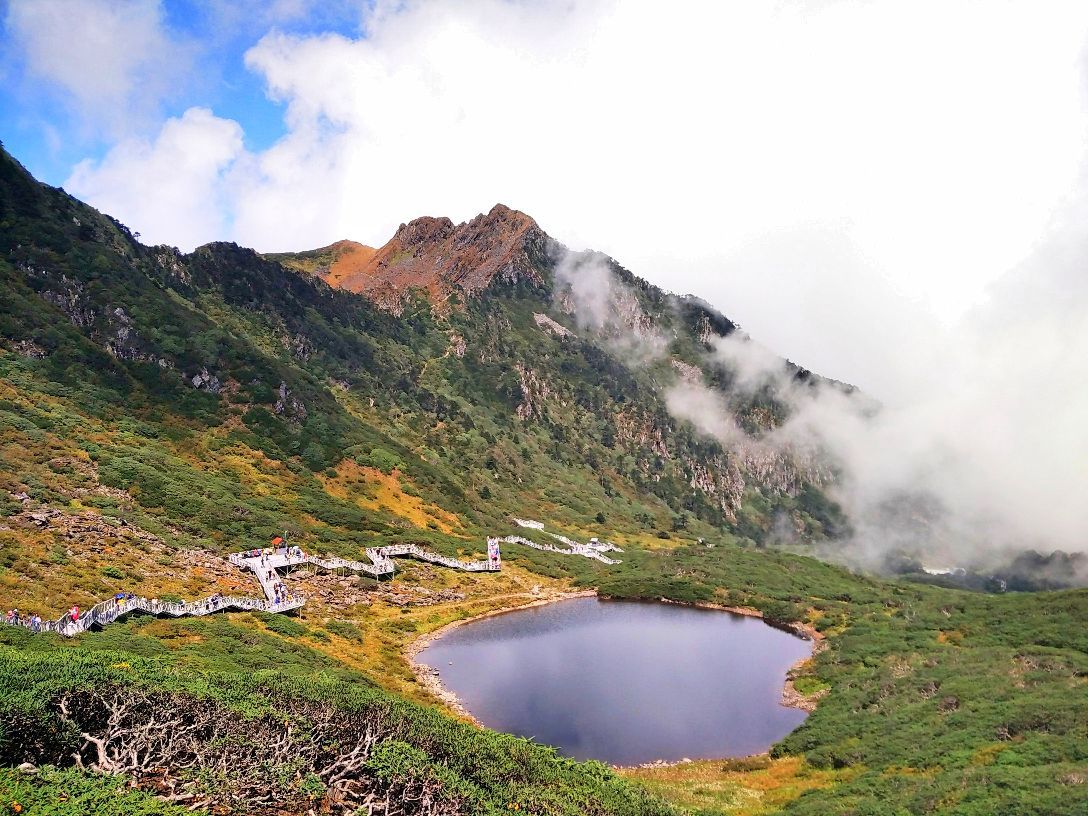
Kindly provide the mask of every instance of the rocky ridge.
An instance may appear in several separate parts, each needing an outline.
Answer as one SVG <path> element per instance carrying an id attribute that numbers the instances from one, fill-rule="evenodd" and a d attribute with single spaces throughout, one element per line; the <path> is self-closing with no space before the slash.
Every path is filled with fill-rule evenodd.
<path id="1" fill-rule="evenodd" d="M 303 268 L 310 257 L 329 257 L 329 261 L 311 265 L 312 272 L 332 286 L 364 295 L 385 309 L 398 313 L 404 300 L 412 290 L 422 290 L 435 303 L 445 302 L 455 291 L 473 295 L 485 290 L 496 280 L 509 284 L 524 282 L 538 286 L 544 284 L 535 261 L 546 253 L 551 240 L 529 215 L 497 203 L 489 212 L 457 225 L 445 217 L 421 217 L 401 225 L 385 245 L 375 250 L 350 241 L 341 241 L 323 249 L 309 252 L 268 256 L 296 268 Z"/>

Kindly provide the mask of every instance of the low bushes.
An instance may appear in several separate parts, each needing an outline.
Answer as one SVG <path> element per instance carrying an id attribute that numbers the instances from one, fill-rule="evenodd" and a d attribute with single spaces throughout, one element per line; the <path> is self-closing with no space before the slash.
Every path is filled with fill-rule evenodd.
<path id="1" fill-rule="evenodd" d="M 0 646 L 0 764 L 74 762 L 89 769 L 129 775 L 168 790 L 189 807 L 223 807 L 245 812 L 273 806 L 304 811 L 321 799 L 350 808 L 388 801 L 393 805 L 374 812 L 394 814 L 499 814 L 515 803 L 522 812 L 548 814 L 609 814 L 613 816 L 665 816 L 673 811 L 597 763 L 576 763 L 530 741 L 481 729 L 453 720 L 436 710 L 409 703 L 375 687 L 323 678 L 291 678 L 272 671 L 249 674 L 176 672 L 160 661 L 138 658 L 128 653 L 70 649 L 35 652 Z"/>

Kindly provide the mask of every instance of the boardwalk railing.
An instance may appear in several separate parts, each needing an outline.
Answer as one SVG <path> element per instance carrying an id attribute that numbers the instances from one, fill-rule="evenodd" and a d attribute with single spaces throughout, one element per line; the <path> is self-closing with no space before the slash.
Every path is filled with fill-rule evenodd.
<path id="1" fill-rule="evenodd" d="M 227 609 L 242 610 L 255 610 L 276 613 L 287 612 L 301 607 L 306 600 L 301 596 L 290 596 L 279 603 L 257 598 L 217 595 L 212 595 L 202 600 L 187 602 L 170 602 L 138 596 L 109 599 L 75 615 L 70 612 L 55 621 L 43 621 L 38 624 L 28 619 L 21 619 L 17 624 L 33 631 L 54 632 L 66 636 L 73 636 L 97 626 L 103 626 L 130 614 L 138 612 L 159 616 L 181 617 L 186 616 L 203 616 Z"/>
<path id="2" fill-rule="evenodd" d="M 363 573 L 376 578 L 391 576 L 396 571 L 393 557 L 404 556 L 468 572 L 495 572 L 500 570 L 499 564 L 484 560 L 467 561 L 445 556 L 412 544 L 397 544 L 379 548 L 368 548 L 365 552 L 371 563 L 349 560 L 332 556 L 324 557 L 307 554 L 295 548 L 280 548 L 271 552 L 256 550 L 230 555 L 230 561 L 239 567 L 251 569 L 256 575 L 270 598 L 276 579 L 272 576 L 277 570 L 299 565 L 308 564 L 330 572 L 342 570 Z"/>
<path id="3" fill-rule="evenodd" d="M 559 534 L 548 532 L 547 534 L 572 548 L 587 548 L 599 552 L 605 552 L 610 551 L 623 552 L 623 550 L 611 542 L 602 542 L 596 539 L 584 545 L 565 536 Z"/>
<path id="4" fill-rule="evenodd" d="M 599 545 L 588 545 L 579 543 L 558 535 L 550 534 L 565 544 L 567 548 L 561 548 L 551 544 L 541 544 L 520 536 L 514 535 L 498 538 L 499 542 L 511 544 L 519 544 L 539 550 L 568 555 L 578 555 L 600 561 L 606 564 L 618 564 L 622 561 L 604 556 L 600 550 L 606 550 L 623 551 L 611 544 Z"/>
<path id="5" fill-rule="evenodd" d="M 373 550 L 368 549 L 367 554 L 374 558 L 373 551 L 386 556 L 409 556 L 419 560 L 469 572 L 492 572 L 500 569 L 497 563 L 493 563 L 486 559 L 473 561 L 461 560 L 436 553 L 419 547 L 413 544 L 399 544 Z"/>

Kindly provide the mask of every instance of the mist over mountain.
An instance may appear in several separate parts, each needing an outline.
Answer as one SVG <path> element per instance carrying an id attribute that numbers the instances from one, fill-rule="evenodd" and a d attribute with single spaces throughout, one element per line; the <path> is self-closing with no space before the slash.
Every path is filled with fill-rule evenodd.
<path id="1" fill-rule="evenodd" d="M 0 576 L 12 625 L 0 627 L 0 676 L 10 693 L 0 717 L 0 786 L 11 801 L 52 801 L 74 789 L 112 797 L 119 785 L 149 813 L 173 814 L 157 796 L 226 813 L 345 811 L 369 801 L 384 816 L 464 816 L 515 811 L 569 815 L 680 816 L 709 773 L 745 790 L 762 790 L 769 770 L 784 812 L 815 816 L 905 802 L 905 813 L 932 813 L 933 796 L 1074 816 L 1083 810 L 1084 591 L 1047 592 L 1085 581 L 1085 556 L 1044 548 L 1076 514 L 978 502 L 977 486 L 1010 472 L 996 459 L 987 475 L 968 466 L 982 434 L 958 426 L 937 437 L 916 416 L 777 356 L 703 299 L 654 287 L 602 253 L 567 249 L 527 215 L 502 205 L 463 223 L 427 216 L 405 223 L 378 249 L 345 240 L 317 249 L 266 256 L 227 242 L 190 251 L 144 245 L 120 222 L 33 178 L 4 151 L 0 165 Z M 740 610 L 816 640 L 813 658 L 789 669 L 782 699 L 812 714 L 764 756 L 678 765 L 664 785 L 651 770 L 576 763 L 530 740 L 478 729 L 432 707 L 438 697 L 405 660 L 422 635 L 476 615 L 568 597 L 573 590 L 614 599 L 662 600 Z M 423 548 L 447 565 L 486 556 L 489 536 L 503 539 L 502 571 L 467 574 L 420 563 L 383 582 L 299 568 L 283 580 L 307 593 L 300 617 L 242 611 L 173 620 L 134 614 L 68 641 L 16 624 L 15 610 L 93 609 L 104 598 L 222 598 L 252 591 L 226 556 L 281 536 L 307 552 L 353 560 L 388 546 Z M 511 541 L 601 538 L 622 557 L 598 561 Z M 948 418 L 990 417 L 979 395 Z M 1021 539 L 1011 521 L 1034 519 L 1040 535 Z M 1031 302 L 1007 326 L 1035 324 Z M 210 775 L 226 758 L 247 773 Z"/>
<path id="2" fill-rule="evenodd" d="M 124 231 L 61 193 L 38 186 L 7 156 L 5 218 L 27 237 L 9 242 L 11 305 L 36 292 L 33 308 L 9 311 L 4 336 L 10 349 L 35 349 L 30 357 L 56 374 L 56 319 L 64 319 L 96 353 L 81 364 L 128 382 L 171 411 L 193 391 L 213 398 L 212 414 L 237 413 L 250 430 L 276 438 L 279 457 L 301 455 L 310 468 L 334 467 L 353 419 L 344 402 L 365 403 L 371 427 L 452 482 L 481 518 L 541 508 L 541 495 L 589 476 L 594 497 L 580 513 L 624 516 L 650 533 L 686 528 L 689 519 L 762 546 L 799 547 L 876 572 L 894 568 L 899 559 L 999 574 L 1022 552 L 1081 551 L 1073 445 L 1055 448 L 1050 434 L 1030 443 L 1031 415 L 1005 416 L 1013 401 L 994 402 L 992 384 L 1020 392 L 1006 373 L 961 369 L 960 385 L 906 406 L 886 406 L 852 386 L 820 377 L 779 357 L 701 299 L 664 293 L 600 253 L 571 251 L 546 233 L 530 216 L 501 205 L 463 224 L 426 216 L 403 225 L 377 250 L 345 240 L 320 250 L 262 256 L 229 245 L 212 243 L 187 256 L 165 247 L 143 248 Z M 1014 352 L 1038 320 L 1025 310 L 1000 325 L 990 342 Z M 652 510 L 631 499 L 617 510 L 615 499 L 647 489 L 661 504 Z M 124 291 L 107 271 L 119 263 L 141 283 Z M 1087 577 L 1076 561 L 1064 561 L 1066 584 L 1083 584 Z M 1036 348 L 1034 354 L 1076 355 L 1077 344 Z M 224 344 L 240 344 L 250 362 L 223 356 Z M 209 296 L 222 299 L 230 319 L 201 305 Z M 1069 416 L 1065 439 L 1081 433 L 1072 410 Z M 1011 373 L 1024 355 L 1006 354 Z M 1071 310 L 1073 337 L 1084 322 Z M 188 306 L 175 318 L 177 293 Z M 185 328 L 197 314 L 205 329 Z"/>
<path id="3" fill-rule="evenodd" d="M 715 314 L 716 326 L 701 332 L 695 357 L 670 359 L 678 376 L 662 392 L 668 414 L 745 459 L 783 457 L 809 471 L 850 520 L 821 554 L 882 572 L 904 555 L 938 567 L 951 565 L 1011 576 L 1021 552 L 1084 552 L 1086 519 L 1078 501 L 1084 429 L 1078 419 L 1083 388 L 1071 380 L 1088 335 L 1079 305 L 1082 294 L 1072 259 L 1080 256 L 1079 239 L 1067 232 L 1055 237 L 1063 248 L 1026 261 L 964 327 L 926 358 L 932 368 L 911 397 L 886 403 L 854 387 L 818 377 L 775 354 L 705 303 L 704 314 Z M 547 236 L 531 218 L 500 207 L 457 227 L 447 219 L 422 219 L 405 226 L 350 277 L 343 275 L 344 262 L 327 252 L 325 264 L 305 266 L 305 259 L 323 252 L 275 256 L 395 311 L 410 290 L 424 290 L 434 302 L 444 303 L 453 291 L 476 294 L 501 270 L 508 280 L 532 274 L 531 256 L 554 268 L 553 307 L 571 318 L 578 330 L 635 368 L 669 362 L 672 339 L 638 297 L 648 287 L 604 254 L 572 251 Z M 780 545 L 809 544 L 784 513 L 765 526 L 771 540 Z M 1080 560 L 1066 561 L 1066 581 L 1077 586 L 1088 581 Z M 755 419 L 737 406 L 762 398 L 775 406 Z M 670 297 L 673 303 L 700 309 L 699 299 Z M 1020 301 L 1025 284 L 1036 294 Z"/>

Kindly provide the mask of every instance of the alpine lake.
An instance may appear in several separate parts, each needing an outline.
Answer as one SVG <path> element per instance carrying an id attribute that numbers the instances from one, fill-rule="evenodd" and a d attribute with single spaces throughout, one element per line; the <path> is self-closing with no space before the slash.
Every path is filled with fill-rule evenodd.
<path id="1" fill-rule="evenodd" d="M 758 618 L 664 603 L 619 601 L 582 597 L 515 611 L 466 623 L 441 635 L 418 654 L 417 661 L 436 670 L 443 686 L 483 725 L 557 747 L 565 755 L 579 760 L 594 759 L 619 766 L 688 759 L 737 757 L 761 753 L 802 723 L 806 712 L 781 704 L 787 669 L 811 654 L 812 644 L 794 634 L 774 628 Z"/>

